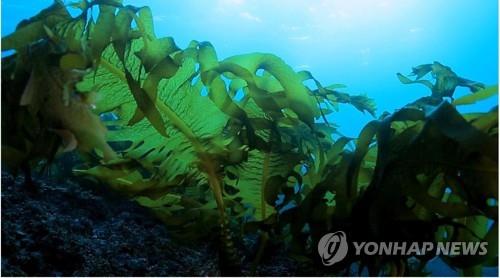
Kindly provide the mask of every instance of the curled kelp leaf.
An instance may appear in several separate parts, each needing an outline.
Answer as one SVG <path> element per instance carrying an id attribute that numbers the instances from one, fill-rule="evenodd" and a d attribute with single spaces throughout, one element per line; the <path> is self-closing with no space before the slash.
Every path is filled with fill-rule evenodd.
<path id="1" fill-rule="evenodd" d="M 311 125 L 316 115 L 319 115 L 319 111 L 314 103 L 314 99 L 309 94 L 306 87 L 302 84 L 300 76 L 292 70 L 292 68 L 276 56 L 269 54 L 255 53 L 253 54 L 234 56 L 229 58 L 224 61 L 225 64 L 235 64 L 245 69 L 253 74 L 262 69 L 268 72 L 278 80 L 283 88 L 287 107 L 290 107 L 299 117 L 303 121 L 307 124 Z M 251 81 L 246 78 L 242 78 L 248 82 Z"/>
<path id="2" fill-rule="evenodd" d="M 397 76 L 403 84 L 421 84 L 430 89 L 432 93 L 431 97 L 434 98 L 441 99 L 445 97 L 452 98 L 457 86 L 469 88 L 471 92 L 476 92 L 484 88 L 483 84 L 460 77 L 454 72 L 452 71 L 450 67 L 445 66 L 438 62 L 434 62 L 433 64 L 425 64 L 413 68 L 412 75 L 415 76 L 414 81 L 398 72 Z M 429 73 L 431 73 L 436 82 L 433 83 L 429 80 L 420 79 Z"/>

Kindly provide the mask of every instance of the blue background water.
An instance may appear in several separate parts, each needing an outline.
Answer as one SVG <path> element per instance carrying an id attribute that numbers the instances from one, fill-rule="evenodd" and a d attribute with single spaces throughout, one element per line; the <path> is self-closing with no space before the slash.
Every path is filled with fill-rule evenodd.
<path id="1" fill-rule="evenodd" d="M 179 46 L 184 47 L 193 39 L 210 41 L 215 46 L 220 59 L 233 55 L 257 51 L 274 53 L 281 57 L 297 70 L 309 70 L 325 85 L 338 82 L 347 85 L 347 92 L 365 93 L 376 100 L 379 114 L 385 111 L 392 111 L 428 93 L 427 89 L 419 85 L 402 85 L 395 76 L 396 72 L 409 73 L 413 66 L 438 61 L 451 67 L 460 76 L 489 84 L 498 84 L 498 0 L 318 0 L 314 1 L 274 0 L 262 1 L 252 0 L 218 0 L 210 1 L 188 0 L 125 0 L 125 4 L 132 4 L 137 6 L 148 5 L 152 8 L 156 25 L 156 31 L 159 36 L 173 36 Z M 51 0 L 22 1 L 14 0 L 2 0 L 2 35 L 10 33 L 21 19 L 28 17 L 50 4 Z M 342 132 L 349 136 L 356 136 L 361 128 L 371 117 L 343 104 L 339 113 L 330 116 L 331 120 L 339 124 Z M 480 105 L 462 108 L 466 111 L 477 110 L 487 110 L 498 102 L 496 97 Z"/>
<path id="2" fill-rule="evenodd" d="M 498 0 L 318 0 L 314 1 L 274 0 L 261 1 L 253 0 L 215 0 L 211 1 L 189 0 L 125 0 L 126 4 L 139 6 L 149 5 L 153 10 L 157 36 L 172 36 L 180 47 L 185 47 L 192 39 L 210 41 L 215 47 L 220 58 L 251 52 L 271 52 L 281 57 L 297 70 L 308 70 L 325 85 L 340 83 L 347 85 L 347 91 L 353 93 L 364 93 L 376 100 L 379 115 L 384 111 L 392 111 L 428 93 L 425 87 L 418 85 L 402 85 L 395 76 L 396 72 L 409 73 L 413 66 L 438 61 L 451 67 L 460 76 L 490 85 L 498 84 Z M 41 9 L 51 4 L 51 0 L 24 1 L 14 0 L 2 0 L 2 36 L 12 32 L 19 21 L 33 15 Z M 360 130 L 372 117 L 343 104 L 339 112 L 329 116 L 330 120 L 340 125 L 340 131 L 349 136 L 357 136 Z M 486 111 L 498 103 L 499 98 L 495 97 L 471 107 L 463 107 L 461 111 Z M 437 261 L 432 268 L 435 274 L 448 275 L 455 274 Z M 457 96 L 464 94 L 468 90 L 459 90 Z"/>

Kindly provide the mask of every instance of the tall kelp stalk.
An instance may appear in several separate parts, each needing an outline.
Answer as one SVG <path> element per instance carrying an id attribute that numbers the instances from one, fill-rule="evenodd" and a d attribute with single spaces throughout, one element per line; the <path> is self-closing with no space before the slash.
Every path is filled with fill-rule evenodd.
<path id="1" fill-rule="evenodd" d="M 496 109 L 488 113 L 459 114 L 454 106 L 472 103 L 497 93 L 497 87 L 482 88 L 482 84 L 461 78 L 439 62 L 414 68 L 417 81 L 398 74 L 403 83 L 421 83 L 432 89 L 432 96 L 423 98 L 392 114 L 385 114 L 365 127 L 357 140 L 340 136 L 334 140 L 335 127 L 328 123 L 325 116 L 338 108 L 339 103 L 348 103 L 375 116 L 375 105 L 370 98 L 338 92 L 338 86 L 324 86 L 307 71 L 295 72 L 281 59 L 271 54 L 255 53 L 236 56 L 220 61 L 211 43 L 193 41 L 183 50 L 170 38 L 156 38 L 151 11 L 146 7 L 124 6 L 117 0 L 78 1 L 70 6 L 81 10 L 80 16 L 71 16 L 59 0 L 38 15 L 20 23 L 14 33 L 2 39 L 2 50 L 14 49 L 16 53 L 2 60 L 2 108 L 4 112 L 2 158 L 12 169 L 27 168 L 41 159 L 51 162 L 58 153 L 78 149 L 87 162 L 73 170 L 78 174 L 95 177 L 150 209 L 169 226 L 171 233 L 181 239 L 194 240 L 221 237 L 221 268 L 224 274 L 237 274 L 240 255 L 234 243 L 245 233 L 259 232 L 262 240 L 253 262 L 257 264 L 268 242 L 283 241 L 298 260 L 319 263 L 315 248 L 323 233 L 342 229 L 355 239 L 390 240 L 488 240 L 491 248 L 497 247 L 497 141 L 498 115 Z M 327 272 L 343 273 L 354 263 L 366 266 L 373 275 L 390 272 L 401 275 L 421 272 L 429 257 L 418 258 L 421 265 L 409 267 L 407 257 L 351 257 Z M 477 274 L 482 265 L 492 264 L 498 252 L 491 249 L 487 256 L 470 258 L 446 257 L 445 261 L 469 274 Z M 443 99 L 452 97 L 456 86 L 470 87 L 473 93 L 450 103 Z M 430 71 L 436 78 L 436 82 L 421 80 Z M 312 88 L 303 84 L 310 80 L 316 85 Z M 98 9 L 97 19 L 92 17 L 92 9 Z M 352 141 L 356 143 L 354 150 L 346 147 Z M 489 229 L 485 222 L 494 222 Z"/>

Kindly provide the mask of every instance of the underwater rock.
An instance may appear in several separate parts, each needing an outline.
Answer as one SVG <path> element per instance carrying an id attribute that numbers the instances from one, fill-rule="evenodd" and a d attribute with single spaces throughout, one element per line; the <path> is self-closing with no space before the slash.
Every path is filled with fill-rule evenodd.
<path id="1" fill-rule="evenodd" d="M 217 275 L 217 256 L 209 244 L 199 244 L 193 247 L 181 245 L 173 241 L 164 225 L 151 216 L 147 209 L 141 207 L 135 203 L 118 197 L 108 192 L 95 192 L 99 189 L 84 188 L 74 181 L 67 181 L 62 184 L 40 179 L 35 181 L 40 193 L 35 195 L 24 193 L 23 178 L 15 178 L 8 174 L 2 172 L 2 276 L 107 276 L 111 275 L 124 276 L 196 276 Z"/>
<path id="2" fill-rule="evenodd" d="M 170 236 L 165 225 L 152 216 L 149 210 L 95 184 L 75 179 L 58 180 L 45 178 L 33 179 L 38 189 L 37 194 L 27 193 L 23 177 L 15 178 L 8 173 L 2 172 L 2 255 L 1 276 L 216 276 L 220 275 L 216 246 L 211 242 L 199 242 L 195 245 L 191 246 L 178 242 Z M 266 276 L 313 275 L 326 275 L 311 268 L 299 267 L 295 261 L 287 255 L 283 248 L 275 245 L 263 258 L 254 275 Z M 258 245 L 256 239 L 249 236 L 244 239 L 246 248 L 242 248 L 242 275 L 251 275 L 252 251 Z"/>

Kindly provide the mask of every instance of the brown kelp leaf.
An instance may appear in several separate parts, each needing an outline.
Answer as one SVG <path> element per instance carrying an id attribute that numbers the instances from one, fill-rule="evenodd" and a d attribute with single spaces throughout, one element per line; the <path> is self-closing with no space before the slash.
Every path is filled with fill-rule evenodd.
<path id="1" fill-rule="evenodd" d="M 351 104 L 357 109 L 362 112 L 366 111 L 374 117 L 376 116 L 376 105 L 373 99 L 366 97 L 368 96 L 361 95 L 357 95 L 359 96 L 350 96 L 350 104 Z"/>
<path id="2" fill-rule="evenodd" d="M 141 60 L 147 73 L 150 71 L 167 56 L 174 52 L 179 50 L 174 41 L 171 37 L 168 37 L 157 39 L 154 32 L 153 17 L 149 7 L 144 7 L 138 10 L 138 14 L 135 18 L 139 29 L 142 33 L 142 37 L 144 42 L 144 47 L 138 52 L 136 54 Z"/>
<path id="3" fill-rule="evenodd" d="M 64 42 L 67 47 L 68 51 L 74 53 L 86 54 L 84 49 L 86 49 L 86 45 L 83 45 L 88 42 L 82 37 L 86 34 L 85 29 L 86 22 L 83 17 L 77 17 L 79 18 L 74 18 L 71 22 L 60 24 L 54 27 L 54 33 L 60 40 Z"/>
<path id="4" fill-rule="evenodd" d="M 349 166 L 347 173 L 347 192 L 348 196 L 356 196 L 357 192 L 358 176 L 361 165 L 362 160 L 368 151 L 371 143 L 373 142 L 373 139 L 377 132 L 380 125 L 380 121 L 372 121 L 366 125 L 360 133 L 359 137 L 356 143 L 356 149 L 352 160 Z"/>
<path id="5" fill-rule="evenodd" d="M 96 177 L 104 181 L 114 189 L 131 196 L 152 187 L 157 184 L 157 181 L 150 179 L 145 179 L 137 169 L 129 168 L 127 161 L 123 161 L 123 165 L 119 165 L 120 161 L 108 166 L 107 164 L 101 165 L 88 169 L 75 169 L 72 171 L 76 174 L 83 174 Z"/>
<path id="6" fill-rule="evenodd" d="M 166 132 L 165 125 L 161 116 L 155 105 L 154 99 L 153 101 L 144 89 L 140 87 L 139 83 L 133 78 L 130 72 L 126 68 L 125 73 L 127 82 L 136 102 L 137 102 L 138 107 L 151 123 L 160 134 L 166 137 L 168 137 Z"/>
<path id="7" fill-rule="evenodd" d="M 453 97 L 453 95 L 457 86 L 468 87 L 473 93 L 485 87 L 482 83 L 469 80 L 460 77 L 448 67 L 443 65 L 438 62 L 434 62 L 433 64 L 429 64 L 423 65 L 413 68 L 413 75 L 417 76 L 415 80 L 412 80 L 399 73 L 397 75 L 400 81 L 404 84 L 422 84 L 429 88 L 432 92 L 432 97 L 436 98 Z M 431 72 L 436 81 L 434 84 L 428 80 L 423 80 L 419 79 Z"/>
<path id="8" fill-rule="evenodd" d="M 32 103 L 36 93 L 36 83 L 35 78 L 36 80 L 35 74 L 33 69 L 32 71 L 25 87 L 19 103 L 22 106 L 26 106 L 31 104 Z"/>
<path id="9" fill-rule="evenodd" d="M 27 20 L 22 21 L 17 27 L 15 32 L 2 38 L 2 51 L 13 49 L 19 49 L 25 47 L 34 42 L 47 37 L 47 34 L 44 27 L 50 28 L 58 24 L 65 23 L 71 20 L 71 17 L 64 5 L 61 1 L 54 1 L 54 4 L 43 10 L 35 16 Z"/>
<path id="10" fill-rule="evenodd" d="M 346 137 L 342 137 L 338 139 L 337 139 L 332 147 L 328 150 L 326 159 L 326 163 L 330 165 L 333 165 L 340 161 L 340 156 L 344 150 L 345 146 L 352 140 L 354 139 Z"/>
<path id="11" fill-rule="evenodd" d="M 496 107 L 487 112 L 488 113 L 468 114 L 463 115 L 465 119 L 471 123 L 475 128 L 484 132 L 490 135 L 494 134 L 496 131 L 494 130 L 498 128 L 498 108 Z"/>
<path id="12" fill-rule="evenodd" d="M 79 69 L 82 70 L 86 68 L 87 66 L 87 62 L 83 56 L 75 53 L 68 53 L 61 57 L 60 62 L 59 60 L 59 65 L 61 69 L 67 71 L 75 69 Z"/>
<path id="13" fill-rule="evenodd" d="M 498 146 L 495 138 L 491 138 L 484 133 L 476 129 L 467 122 L 452 105 L 447 102 L 443 102 L 428 118 L 438 127 L 443 134 L 458 142 L 468 149 L 478 151 L 494 160 L 498 159 L 496 150 Z"/>
<path id="14" fill-rule="evenodd" d="M 151 99 L 157 99 L 157 91 L 159 83 L 162 79 L 168 79 L 172 77 L 176 74 L 179 67 L 168 55 L 160 63 L 156 64 L 148 75 L 143 84 L 143 88 L 147 93 Z"/>
<path id="15" fill-rule="evenodd" d="M 467 216 L 478 215 L 479 211 L 475 211 L 468 206 L 463 204 L 442 203 L 440 199 L 434 198 L 432 196 L 428 195 L 425 188 L 419 184 L 415 179 L 413 183 L 410 182 L 411 179 L 406 179 L 406 183 L 402 185 L 403 189 L 408 196 L 412 197 L 414 200 L 431 212 L 436 213 L 443 217 L 458 218 Z"/>
<path id="16" fill-rule="evenodd" d="M 412 75 L 415 75 L 417 80 L 421 78 L 427 74 L 432 71 L 432 64 L 423 64 L 425 65 L 420 65 L 412 68 Z"/>
<path id="17" fill-rule="evenodd" d="M 172 59 L 168 56 L 156 65 L 147 77 L 143 84 L 144 91 L 148 94 L 149 98 L 153 100 L 157 99 L 157 90 L 159 83 L 163 78 L 167 79 L 175 75 L 178 69 L 178 65 L 174 63 Z M 144 118 L 144 113 L 139 108 L 134 112 L 134 116 L 130 119 L 129 124 L 132 125 L 138 122 Z"/>
<path id="18" fill-rule="evenodd" d="M 485 255 L 465 256 L 466 255 L 458 256 L 444 256 L 443 260 L 450 265 L 459 268 L 465 268 L 478 265 L 485 264 L 492 266 L 497 266 L 498 250 L 498 219 L 491 226 L 488 231 L 485 237 L 479 240 L 482 242 L 486 242 L 488 243 L 486 247 L 487 251 Z M 477 242 L 477 239 L 473 241 L 473 242 Z"/>
<path id="19" fill-rule="evenodd" d="M 23 27 L 16 31 L 12 34 L 2 38 L 2 51 L 13 49 L 17 49 L 25 46 L 32 42 L 36 41 L 46 36 L 43 26 L 43 22 L 37 22 L 31 23 Z"/>
<path id="20" fill-rule="evenodd" d="M 334 106 L 338 103 L 342 103 L 349 104 L 353 105 L 356 109 L 362 112 L 367 112 L 374 117 L 376 116 L 376 105 L 373 99 L 363 95 L 352 95 L 342 92 L 337 91 L 332 89 L 325 88 L 322 93 L 320 90 L 314 90 L 312 94 L 318 94 L 323 97 L 326 98 L 331 102 L 333 102 Z"/>
<path id="21" fill-rule="evenodd" d="M 482 125 L 473 126 L 471 121 L 466 121 L 450 103 L 443 102 L 427 113 L 417 109 L 402 109 L 382 120 L 377 131 L 376 142 L 378 146 L 377 160 L 371 182 L 358 200 L 351 216 L 356 230 L 362 230 L 364 234 L 401 236 L 403 234 L 414 240 L 426 234 L 433 236 L 435 227 L 443 226 L 447 223 L 455 223 L 459 218 L 481 216 L 496 220 L 498 214 L 487 208 L 484 201 L 488 198 L 496 199 L 498 195 L 497 164 L 497 156 L 498 148 L 495 133 L 489 134 L 477 129 Z M 450 201 L 441 198 L 449 188 L 458 197 Z M 338 189 L 338 196 L 342 196 L 342 191 Z M 406 204 L 402 205 L 402 200 L 406 200 Z"/>
<path id="22" fill-rule="evenodd" d="M 112 36 L 113 42 L 113 46 L 120 60 L 125 60 L 125 53 L 127 45 L 127 42 L 129 39 L 130 28 L 133 17 L 133 13 L 127 8 L 120 8 L 115 18 L 114 22 L 114 26 Z"/>
<path id="23" fill-rule="evenodd" d="M 90 38 L 89 42 L 91 51 L 92 59 L 97 63 L 99 62 L 101 55 L 105 48 L 110 44 L 114 26 L 115 16 L 116 7 L 104 4 L 99 5 L 99 14 L 96 22 L 90 34 Z"/>
<path id="24" fill-rule="evenodd" d="M 71 131 L 63 129 L 52 129 L 50 130 L 60 136 L 62 140 L 61 152 L 69 152 L 77 148 L 78 143 L 75 136 L 74 135 Z"/>

